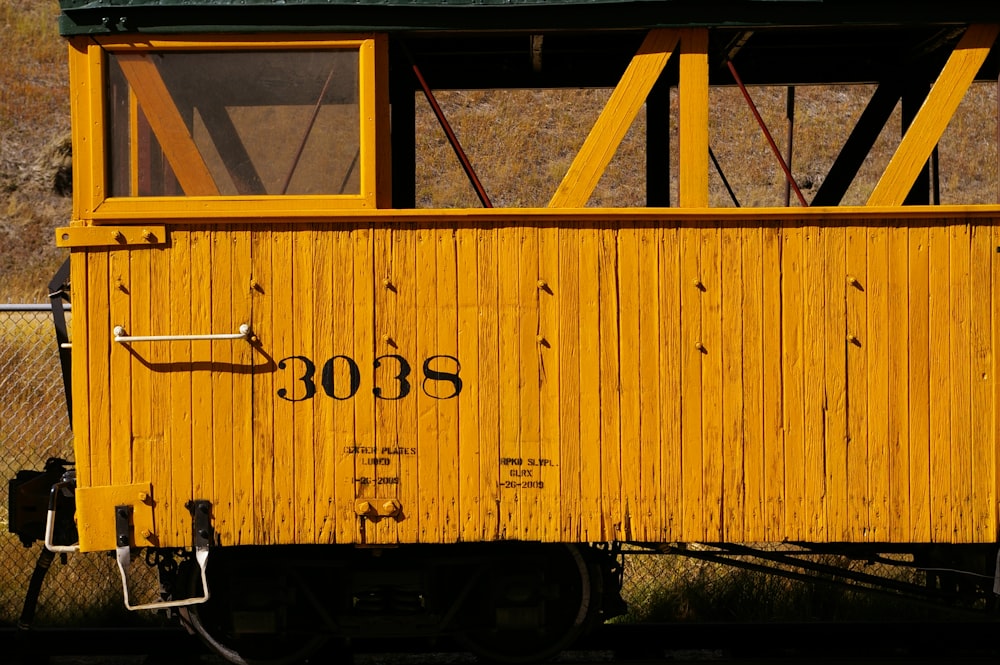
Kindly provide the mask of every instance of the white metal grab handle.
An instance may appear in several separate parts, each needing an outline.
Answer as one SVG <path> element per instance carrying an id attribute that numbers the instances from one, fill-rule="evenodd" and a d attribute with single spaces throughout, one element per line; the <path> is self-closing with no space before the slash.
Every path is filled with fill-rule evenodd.
<path id="1" fill-rule="evenodd" d="M 235 333 L 209 334 L 167 335 L 127 336 L 124 326 L 117 326 L 113 329 L 114 341 L 118 343 L 143 342 L 176 341 L 221 340 L 251 339 L 251 330 L 249 324 L 243 323 L 239 328 L 239 332 Z"/>

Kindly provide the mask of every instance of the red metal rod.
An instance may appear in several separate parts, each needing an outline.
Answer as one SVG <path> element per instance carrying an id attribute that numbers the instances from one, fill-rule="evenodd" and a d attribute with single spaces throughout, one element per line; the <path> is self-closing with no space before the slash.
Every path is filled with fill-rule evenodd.
<path id="1" fill-rule="evenodd" d="M 732 62 L 733 61 L 727 60 L 727 65 L 749 106 L 764 134 L 773 152 L 786 176 L 787 181 L 795 193 L 803 208 L 809 206 L 794 180 L 790 171 L 749 94 L 741 80 Z"/>
<path id="2" fill-rule="evenodd" d="M 420 84 L 425 96 L 437 118 L 459 160 L 478 196 L 484 208 L 493 208 L 492 204 L 465 153 L 426 81 L 408 50 L 404 46 L 404 51 Z"/>

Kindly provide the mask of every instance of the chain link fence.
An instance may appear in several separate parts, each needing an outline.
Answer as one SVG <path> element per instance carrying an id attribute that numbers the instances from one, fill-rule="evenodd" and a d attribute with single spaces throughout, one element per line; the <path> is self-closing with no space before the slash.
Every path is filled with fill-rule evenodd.
<path id="1" fill-rule="evenodd" d="M 5 407 L 0 422 L 0 472 L 5 480 L 13 479 L 19 470 L 42 470 L 50 457 L 73 461 L 72 438 L 51 308 L 47 305 L 0 305 L 0 399 Z M 124 609 L 118 572 L 114 559 L 105 553 L 89 553 L 57 557 L 43 583 L 32 625 L 40 627 L 101 627 L 128 626 L 158 620 L 152 615 L 133 615 Z M 9 529 L 8 501 L 1 501 L 0 512 L 4 527 L 0 531 L 0 556 L 5 562 L 0 583 L 0 626 L 16 625 L 21 617 L 29 581 L 43 547 L 39 541 L 27 548 Z M 66 310 L 67 320 L 71 322 L 71 311 Z"/>
<path id="2" fill-rule="evenodd" d="M 692 545 L 682 548 L 624 548 L 623 553 L 623 597 L 630 609 L 618 622 L 676 621 L 849 620 L 885 618 L 887 611 L 897 618 L 924 618 L 940 616 L 940 610 L 920 602 L 900 604 L 923 585 L 946 586 L 916 565 L 911 555 L 879 560 L 851 559 L 841 555 L 806 552 L 788 545 L 766 548 L 727 550 L 722 557 L 716 547 Z M 41 470 L 51 456 L 72 461 L 71 433 L 51 309 L 48 305 L 0 305 L 0 396 L 5 408 L 0 422 L 1 474 L 11 480 L 20 469 Z M 90 626 L 113 627 L 165 623 L 164 616 L 147 612 L 131 613 L 124 610 L 119 574 L 113 557 L 106 553 L 87 553 L 56 560 L 44 581 L 33 626 Z M 7 563 L 0 587 L 0 625 L 12 626 L 19 621 L 30 577 L 43 547 L 40 542 L 26 548 L 8 529 L 8 506 L 5 500 L 0 505 L 4 527 L 0 533 L 0 554 Z M 132 567 L 131 587 L 155 590 L 155 571 L 140 564 Z M 880 579 L 891 579 L 899 587 L 881 595 L 870 593 Z M 992 572 L 987 561 L 983 573 Z"/>

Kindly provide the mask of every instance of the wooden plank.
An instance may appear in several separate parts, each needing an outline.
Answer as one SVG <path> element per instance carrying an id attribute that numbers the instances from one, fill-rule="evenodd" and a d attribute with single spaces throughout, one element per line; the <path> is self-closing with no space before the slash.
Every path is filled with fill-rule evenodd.
<path id="1" fill-rule="evenodd" d="M 992 338 L 992 316 L 995 292 L 992 287 L 992 263 L 996 248 L 992 243 L 991 225 L 977 222 L 970 222 L 971 230 L 970 290 L 971 382 L 972 388 L 970 430 L 972 469 L 972 508 L 970 521 L 973 525 L 970 539 L 976 542 L 992 542 L 996 540 L 997 487 L 996 464 L 996 443 L 991 424 L 995 418 L 993 399 L 996 381 L 991 372 Z"/>
<path id="2" fill-rule="evenodd" d="M 580 400 L 581 514 L 581 536 L 583 541 L 605 541 L 611 539 L 611 532 L 605 524 L 601 507 L 601 464 L 583 462 L 601 460 L 601 412 L 600 365 L 597 361 L 601 354 L 600 321 L 600 310 L 607 305 L 602 301 L 597 276 L 599 272 L 599 229 L 595 223 L 582 223 L 580 228 L 579 281 L 580 293 L 579 302 L 580 368 L 579 372 Z"/>
<path id="3" fill-rule="evenodd" d="M 354 227 L 349 225 L 337 225 L 330 230 L 332 237 L 332 260 L 333 288 L 327 295 L 328 306 L 333 310 L 332 340 L 334 352 L 332 370 L 336 396 L 333 417 L 335 447 L 333 477 L 334 488 L 335 543 L 357 543 L 359 519 L 355 512 L 355 501 L 367 472 L 359 463 L 363 456 L 358 449 L 368 444 L 357 439 L 355 428 L 355 409 L 351 387 L 351 363 L 355 363 L 359 373 L 362 366 L 354 356 L 355 308 L 353 283 L 355 275 L 354 261 L 355 257 Z"/>
<path id="4" fill-rule="evenodd" d="M 644 541 L 658 541 L 663 535 L 663 493 L 662 462 L 663 456 L 661 438 L 663 432 L 661 411 L 665 400 L 675 398 L 677 393 L 664 394 L 660 374 L 663 362 L 660 332 L 661 319 L 660 304 L 660 277 L 658 229 L 643 223 L 637 227 L 638 241 L 637 265 L 642 267 L 638 281 L 638 336 L 635 360 L 638 370 L 639 440 L 639 474 L 637 492 L 640 497 L 642 521 L 637 527 L 633 522 L 633 528 Z"/>
<path id="5" fill-rule="evenodd" d="M 937 542 L 948 541 L 953 538 L 951 471 L 950 449 L 952 440 L 950 415 L 951 409 L 950 326 L 951 311 L 950 302 L 950 229 L 946 226 L 931 226 L 929 230 L 929 321 L 930 339 L 929 396 L 930 464 L 929 475 L 931 492 L 930 507 L 930 540 Z"/>
<path id="6" fill-rule="evenodd" d="M 908 229 L 908 355 L 907 369 L 909 404 L 908 440 L 909 462 L 909 497 L 910 529 L 908 536 L 909 542 L 927 542 L 931 540 L 930 485 L 930 432 L 929 428 L 930 406 L 930 359 L 933 353 L 930 347 L 929 304 L 930 295 L 929 268 L 929 232 L 926 226 L 916 226 Z"/>
<path id="7" fill-rule="evenodd" d="M 681 392 L 682 398 L 681 413 L 682 507 L 683 515 L 679 540 L 692 541 L 705 540 L 705 532 L 702 509 L 704 503 L 703 488 L 702 413 L 702 322 L 702 284 L 700 254 L 700 232 L 698 228 L 684 227 L 680 230 L 680 265 L 682 277 L 680 281 Z"/>
<path id="8" fill-rule="evenodd" d="M 171 383 L 172 372 L 151 371 L 151 393 L 156 400 L 151 409 L 151 475 L 154 510 L 155 532 L 163 544 L 169 536 L 173 505 L 171 489 L 173 471 L 171 451 L 172 404 Z M 170 307 L 164 304 L 172 302 L 171 273 L 172 248 L 148 252 L 151 261 L 149 282 L 150 292 L 150 302 L 149 331 L 161 334 L 172 332 Z M 170 344 L 150 344 L 143 352 L 152 368 L 162 369 L 170 363 Z"/>
<path id="9" fill-rule="evenodd" d="M 889 383 L 889 368 L 888 363 L 890 334 L 888 311 L 888 231 L 881 225 L 868 227 L 868 275 L 866 284 L 868 308 L 867 325 L 868 431 L 868 502 L 869 538 L 883 542 L 888 536 L 889 510 Z"/>
<path id="10" fill-rule="evenodd" d="M 300 368 L 293 366 L 276 375 L 280 368 L 276 367 L 271 371 L 263 370 L 255 374 L 252 385 L 252 458 L 253 474 L 251 511 L 253 522 L 254 543 L 261 544 L 276 542 L 277 526 L 275 522 L 275 446 L 274 435 L 275 401 L 282 401 L 275 395 L 278 389 L 290 390 L 302 387 L 294 385 L 298 376 L 292 370 Z M 272 268 L 272 230 L 251 231 L 252 285 L 252 327 L 260 341 L 262 352 L 271 358 L 271 362 L 276 363 L 285 357 L 275 348 L 273 302 L 278 288 Z"/>
<path id="11" fill-rule="evenodd" d="M 397 338 L 401 327 L 397 318 L 397 288 L 394 276 L 394 236 L 400 232 L 394 226 L 380 226 L 372 229 L 374 258 L 373 308 L 374 316 L 374 340 L 376 360 L 380 365 L 392 355 L 406 356 L 399 353 Z M 374 495 L 377 504 L 381 505 L 388 501 L 399 500 L 399 486 L 403 448 L 400 441 L 399 407 L 401 399 L 376 399 L 374 403 L 374 440 L 375 454 L 381 463 L 373 468 Z M 382 519 L 377 522 L 366 524 L 368 542 L 398 543 L 398 525 L 396 519 Z M 413 504 L 405 507 L 407 513 Z"/>
<path id="12" fill-rule="evenodd" d="M 849 536 L 851 541 L 864 542 L 869 534 L 868 507 L 868 413 L 867 356 L 868 329 L 867 318 L 867 231 L 865 227 L 849 226 L 847 230 L 847 373 L 847 402 L 848 448 L 847 471 Z"/>
<path id="13" fill-rule="evenodd" d="M 90 333 L 91 319 L 88 306 L 80 306 L 72 313 L 71 336 L 74 351 L 71 356 L 71 365 L 73 381 L 71 386 L 73 407 L 72 418 L 74 459 L 76 463 L 77 481 L 80 487 L 93 486 L 91 471 L 93 465 L 90 452 L 91 430 L 91 414 L 94 408 L 90 400 L 91 348 Z M 89 261 L 91 252 L 81 252 L 77 251 L 70 254 L 70 273 L 71 283 L 75 285 L 73 298 L 81 304 L 90 302 L 89 274 L 90 270 Z"/>
<path id="14" fill-rule="evenodd" d="M 213 503 L 213 527 L 223 543 L 237 543 L 234 534 L 236 530 L 234 492 L 236 456 L 234 450 L 236 431 L 236 420 L 246 416 L 245 410 L 234 408 L 237 403 L 234 378 L 241 370 L 236 360 L 235 347 L 248 344 L 244 339 L 211 344 L 211 372 L 210 377 L 212 397 L 211 458 L 211 499 Z M 229 225 L 216 228 L 210 235 L 210 264 L 208 278 L 211 287 L 210 318 L 213 329 L 221 331 L 236 331 L 244 321 L 233 321 L 233 301 L 237 299 L 239 273 L 234 271 L 233 240 L 235 235 Z"/>
<path id="15" fill-rule="evenodd" d="M 111 454 L 110 447 L 111 425 L 111 383 L 110 368 L 112 351 L 125 355 L 128 351 L 111 342 L 111 333 L 109 279 L 110 273 L 109 258 L 110 252 L 94 252 L 89 255 L 86 275 L 88 299 L 86 305 L 89 323 L 88 329 L 88 399 L 82 403 L 89 404 L 91 412 L 89 438 L 90 482 L 92 486 L 110 485 L 111 481 Z"/>
<path id="16" fill-rule="evenodd" d="M 393 232 L 393 268 L 391 276 L 396 304 L 396 313 L 398 324 L 393 333 L 393 339 L 397 342 L 396 352 L 407 358 L 418 358 L 417 343 L 418 320 L 417 301 L 417 264 L 416 235 L 411 228 L 403 227 Z M 397 401 L 398 437 L 401 449 L 406 449 L 400 454 L 398 495 L 403 511 L 403 519 L 398 525 L 398 537 L 403 542 L 418 542 L 419 491 L 418 448 L 418 399 L 406 399 Z"/>
<path id="17" fill-rule="evenodd" d="M 612 540 L 624 540 L 624 517 L 622 501 L 621 452 L 621 386 L 619 370 L 620 346 L 621 341 L 618 326 L 619 303 L 617 247 L 614 228 L 602 228 L 598 234 L 598 253 L 599 259 L 597 276 L 601 306 L 599 314 L 600 354 L 595 358 L 600 370 L 600 449 L 601 475 L 602 511 L 605 521 L 605 535 Z"/>
<path id="18" fill-rule="evenodd" d="M 950 230 L 950 300 L 951 310 L 949 319 L 950 347 L 949 353 L 951 377 L 951 426 L 950 457 L 951 485 L 953 500 L 953 526 L 952 537 L 959 542 L 970 542 L 972 537 L 972 494 L 973 440 L 971 404 L 971 304 L 970 227 L 968 223 L 955 223 Z"/>
<path id="19" fill-rule="evenodd" d="M 907 227 L 897 224 L 888 228 L 888 286 L 887 297 L 888 321 L 888 424 L 888 538 L 896 542 L 906 542 L 911 532 L 910 507 L 911 503 L 909 462 L 910 448 L 909 416 L 910 406 L 908 367 L 911 344 L 908 324 L 909 320 L 908 273 L 909 252 Z"/>
<path id="20" fill-rule="evenodd" d="M 869 198 L 866 205 L 873 206 L 896 206 L 901 205 L 924 165 L 927 161 L 972 82 L 988 55 L 1000 31 L 1000 25 L 977 25 L 969 26 L 955 48 L 934 84 Z"/>
<path id="21" fill-rule="evenodd" d="M 700 272 L 703 285 L 701 289 L 702 308 L 701 339 L 704 349 L 701 354 L 702 368 L 702 408 L 703 510 L 704 538 L 714 542 L 723 539 L 722 520 L 722 508 L 725 496 L 724 491 L 723 389 L 722 326 L 722 265 L 720 243 L 720 228 L 709 225 L 700 231 Z"/>
<path id="22" fill-rule="evenodd" d="M 132 441 L 130 482 L 150 482 L 152 478 L 152 462 L 153 448 L 158 437 L 154 434 L 152 412 L 154 408 L 160 408 L 159 400 L 154 401 L 152 372 L 147 359 L 130 354 L 131 395 L 131 421 Z M 152 252 L 140 251 L 130 255 L 129 304 L 129 328 L 147 331 L 153 330 L 151 323 L 151 286 L 150 277 Z"/>
<path id="23" fill-rule="evenodd" d="M 132 90 L 135 94 L 156 137 L 182 188 L 187 196 L 219 196 L 219 190 L 204 160 L 153 61 L 150 52 L 119 52 L 115 56 Z"/>
<path id="24" fill-rule="evenodd" d="M 314 334 L 311 351 L 324 370 L 329 367 L 330 382 L 323 386 L 323 395 L 314 406 L 313 421 L 315 484 L 315 521 L 316 541 L 323 544 L 335 542 L 337 538 L 338 508 L 338 462 L 344 455 L 343 450 L 353 442 L 342 440 L 334 415 L 340 401 L 332 383 L 334 369 L 338 367 L 334 357 L 343 351 L 335 342 L 337 327 L 335 321 L 336 298 L 335 275 L 343 267 L 336 263 L 335 239 L 345 233 L 342 229 L 328 224 L 317 225 L 313 251 L 313 304 Z"/>
<path id="25" fill-rule="evenodd" d="M 581 350 L 580 307 L 581 290 L 580 257 L 580 232 L 575 228 L 563 226 L 558 229 L 558 269 L 557 286 L 558 328 L 557 335 L 559 354 L 558 377 L 558 389 L 562 396 L 559 400 L 559 439 L 558 486 L 560 494 L 560 537 L 563 542 L 580 542 L 582 529 L 582 511 L 581 480 L 584 463 L 581 448 L 581 423 L 582 413 L 580 396 L 583 391 L 580 375 Z"/>
<path id="26" fill-rule="evenodd" d="M 191 545 L 191 521 L 184 506 L 193 498 L 192 419 L 192 406 L 191 343 L 186 341 L 169 342 L 169 361 L 172 367 L 184 370 L 170 372 L 170 406 L 169 425 L 171 477 L 170 484 L 171 521 L 166 535 L 173 547 Z M 169 304 L 170 319 L 169 334 L 177 335 L 192 334 L 192 303 L 193 295 L 191 267 L 192 247 L 191 232 L 171 232 L 171 247 L 169 251 L 170 271 L 170 298 L 164 302 Z"/>
<path id="27" fill-rule="evenodd" d="M 783 243 L 781 255 L 781 290 L 782 306 L 781 329 L 782 383 L 785 466 L 785 497 L 784 530 L 786 537 L 795 540 L 804 540 L 808 537 L 804 526 L 807 519 L 805 501 L 805 409 L 804 310 L 805 306 L 803 265 L 805 261 L 804 241 L 805 231 L 796 220 L 783 226 Z"/>
<path id="28" fill-rule="evenodd" d="M 538 489 L 528 484 L 533 480 L 526 476 L 528 459 L 537 459 L 540 455 L 540 375 L 541 361 L 540 356 L 538 292 L 538 232 L 536 227 L 526 225 L 519 228 L 517 254 L 517 283 L 516 288 L 518 309 L 516 338 L 519 345 L 519 363 L 520 385 L 517 392 L 519 421 L 518 439 L 520 448 L 519 463 L 510 470 L 517 487 L 520 516 L 519 537 L 531 540 L 538 539 L 541 522 L 541 509 Z"/>
<path id="29" fill-rule="evenodd" d="M 562 508 L 562 497 L 559 482 L 560 450 L 560 371 L 563 349 L 559 324 L 559 301 L 561 294 L 559 279 L 559 231 L 557 227 L 545 225 L 538 228 L 538 280 L 536 287 L 538 310 L 539 357 L 540 449 L 530 480 L 537 483 L 540 502 L 540 523 L 539 538 L 546 542 L 559 542 Z"/>
<path id="30" fill-rule="evenodd" d="M 192 487 L 191 500 L 210 500 L 215 507 L 214 484 L 215 466 L 212 441 L 213 433 L 213 405 L 212 356 L 213 346 L 232 343 L 203 340 L 191 342 L 191 457 Z M 212 240 L 215 232 L 206 230 L 192 230 L 191 235 L 191 330 L 199 334 L 218 332 L 234 332 L 236 328 L 220 330 L 213 326 L 211 301 L 214 285 L 212 281 Z"/>
<path id="31" fill-rule="evenodd" d="M 480 395 L 482 385 L 479 374 L 480 359 L 479 350 L 478 320 L 481 310 L 479 303 L 479 264 L 477 254 L 477 243 L 480 232 L 479 227 L 460 228 L 456 231 L 457 291 L 457 362 L 447 371 L 455 371 L 461 380 L 461 392 L 454 397 L 458 407 L 458 466 L 460 486 L 459 537 L 466 541 L 482 540 L 483 536 L 484 488 L 480 465 Z M 457 387 L 451 386 L 447 393 L 455 391 Z"/>
<path id="32" fill-rule="evenodd" d="M 374 251 L 371 225 L 361 223 L 352 232 L 353 272 L 350 276 L 354 311 L 353 344 L 349 353 L 359 367 L 367 370 L 362 372 L 362 381 L 375 361 L 374 351 L 375 347 L 373 325 L 373 286 L 375 282 Z M 354 408 L 354 422 L 353 441 L 360 446 L 376 447 L 374 418 L 376 396 L 373 390 L 359 389 L 356 395 L 348 401 Z M 369 524 L 355 517 L 354 542 L 380 542 L 378 524 Z M 374 497 L 376 486 L 370 486 L 362 492 L 356 484 L 357 496 Z M 382 382 L 378 380 L 377 385 L 387 392 L 396 389 L 395 381 Z M 377 478 L 377 474 L 372 466 L 360 470 L 368 477 Z M 378 455 L 362 454 L 359 459 L 364 460 Z"/>
<path id="33" fill-rule="evenodd" d="M 825 277 L 825 227 L 818 224 L 807 224 L 803 229 L 803 365 L 804 429 L 803 448 L 804 480 L 803 523 L 807 538 L 814 541 L 827 541 L 827 534 L 825 453 L 827 433 L 825 419 L 828 407 L 827 398 L 823 391 L 827 372 L 823 333 L 825 321 L 831 313 L 826 310 Z"/>
<path id="34" fill-rule="evenodd" d="M 476 244 L 477 268 L 477 298 L 479 314 L 477 327 L 479 344 L 478 365 L 477 371 L 480 387 L 478 410 L 479 435 L 478 443 L 480 486 L 481 490 L 482 538 L 488 541 L 499 538 L 501 469 L 499 455 L 501 448 L 501 417 L 499 409 L 502 396 L 500 392 L 501 379 L 499 322 L 500 324 L 498 233 L 494 224 L 486 224 L 477 229 Z"/>
<path id="35" fill-rule="evenodd" d="M 254 374 L 265 364 L 266 360 L 260 350 L 259 342 L 251 343 L 240 342 L 231 346 L 235 368 L 232 378 L 233 400 L 233 506 L 234 544 L 255 543 L 253 499 L 253 440 L 253 390 Z M 253 324 L 252 308 L 256 291 L 252 285 L 253 267 L 251 252 L 251 233 L 248 227 L 233 227 L 231 237 L 232 249 L 230 270 L 232 277 L 230 296 L 231 321 L 234 325 Z"/>
<path id="36" fill-rule="evenodd" d="M 109 353 L 110 376 L 114 377 L 109 386 L 110 436 L 107 441 L 110 455 L 110 467 L 108 471 L 112 485 L 125 485 L 131 483 L 133 438 L 132 421 L 133 400 L 132 395 L 131 356 L 129 349 L 114 342 Z M 121 325 L 127 330 L 132 330 L 130 298 L 132 291 L 130 252 L 109 252 L 108 257 L 109 297 L 109 310 L 112 326 Z"/>
<path id="37" fill-rule="evenodd" d="M 763 228 L 761 260 L 763 279 L 762 315 L 763 327 L 763 433 L 765 493 L 764 514 L 765 540 L 781 540 L 784 536 L 785 470 L 784 446 L 782 424 L 783 401 L 782 397 L 781 282 L 782 231 L 779 223 Z"/>
<path id="38" fill-rule="evenodd" d="M 825 274 L 824 333 L 826 409 L 824 424 L 825 429 L 826 483 L 826 533 L 828 540 L 847 541 L 850 537 L 848 505 L 848 453 L 850 446 L 848 435 L 847 410 L 848 355 L 849 347 L 845 341 L 847 333 L 847 301 L 849 285 L 846 280 L 846 230 L 841 223 L 825 228 Z"/>
<path id="39" fill-rule="evenodd" d="M 289 321 L 291 329 L 293 354 L 302 354 L 311 359 L 318 375 L 313 376 L 316 392 L 313 398 L 293 404 L 292 456 L 293 472 L 292 521 L 295 531 L 293 538 L 301 542 L 316 542 L 316 515 L 315 492 L 316 481 L 315 456 L 317 444 L 315 437 L 315 408 L 326 398 L 321 385 L 321 369 L 326 357 L 316 355 L 314 341 L 317 329 L 314 317 L 313 299 L 316 258 L 319 236 L 311 225 L 295 225 L 290 231 L 292 266 L 290 302 L 293 311 Z"/>
<path id="40" fill-rule="evenodd" d="M 734 227 L 724 227 L 719 231 L 721 248 L 721 330 L 719 351 L 721 356 L 722 370 L 721 400 L 722 404 L 722 539 L 731 542 L 745 542 L 745 492 L 747 481 L 745 475 L 744 388 L 744 278 L 742 256 L 742 230 Z"/>
<path id="41" fill-rule="evenodd" d="M 679 32 L 672 30 L 654 29 L 649 31 L 624 73 L 552 198 L 548 207 L 583 207 L 586 203 L 667 62 L 679 40 Z"/>
<path id="42" fill-rule="evenodd" d="M 618 375 L 620 383 L 620 470 L 623 538 L 627 540 L 646 539 L 636 534 L 643 532 L 642 524 L 649 521 L 651 515 L 641 495 L 642 482 L 641 447 L 645 442 L 641 438 L 641 388 L 639 368 L 643 360 L 639 352 L 641 343 L 639 290 L 641 282 L 637 230 L 634 223 L 624 221 L 617 234 L 618 334 Z"/>
<path id="43" fill-rule="evenodd" d="M 293 342 L 293 332 L 300 324 L 295 319 L 293 300 L 296 289 L 293 274 L 294 257 L 292 236 L 297 232 L 297 226 L 284 226 L 270 233 L 270 301 L 271 321 L 268 347 L 279 364 L 275 379 L 274 393 L 271 401 L 273 416 L 271 436 L 273 456 L 271 463 L 273 470 L 273 534 L 271 543 L 292 543 L 296 534 L 295 484 L 295 412 L 299 402 L 313 399 L 310 393 L 315 390 L 316 367 L 313 360 L 296 349 Z"/>
<path id="44" fill-rule="evenodd" d="M 743 413 L 742 418 L 744 482 L 744 538 L 759 542 L 766 538 L 765 518 L 766 476 L 764 437 L 764 312 L 763 308 L 764 274 L 762 255 L 763 229 L 752 225 L 740 229 L 742 281 L 742 338 L 741 342 L 743 369 L 742 390 Z"/>
<path id="45" fill-rule="evenodd" d="M 708 207 L 709 141 L 708 122 L 709 114 L 708 31 L 702 28 L 681 30 L 679 68 L 679 128 L 678 132 L 679 150 L 679 207 Z"/>
<path id="46" fill-rule="evenodd" d="M 662 529 L 658 540 L 673 540 L 679 536 L 683 522 L 682 501 L 682 419 L 681 415 L 682 393 L 682 360 L 684 356 L 684 340 L 681 334 L 681 292 L 685 287 L 682 277 L 680 242 L 682 231 L 674 223 L 658 229 L 655 239 L 658 253 L 659 313 L 660 362 L 659 367 L 660 405 L 661 453 L 659 462 L 662 481 Z"/>
<path id="47" fill-rule="evenodd" d="M 459 505 L 460 481 L 458 464 L 459 460 L 459 403 L 455 398 L 443 399 L 441 397 L 452 393 L 452 385 L 438 381 L 432 394 L 437 401 L 438 423 L 438 455 L 440 470 L 438 491 L 441 503 L 439 539 L 443 542 L 453 542 L 459 539 L 461 518 Z M 437 343 L 428 357 L 440 355 L 458 357 L 458 317 L 457 313 L 458 281 L 455 238 L 456 228 L 442 225 L 434 231 L 434 240 L 436 247 L 437 303 L 435 320 L 437 324 Z M 452 363 L 443 358 L 444 362 L 435 363 L 434 367 L 440 371 L 453 369 Z M 421 356 L 418 362 L 422 362 L 425 357 Z"/>
<path id="48" fill-rule="evenodd" d="M 417 426 L 418 476 L 419 542 L 437 542 L 442 532 L 441 521 L 442 510 L 439 492 L 439 465 L 446 462 L 438 457 L 438 402 L 421 391 L 416 394 L 418 419 Z M 436 279 L 437 275 L 435 234 L 433 228 L 421 227 L 416 228 L 416 357 L 425 358 L 435 354 L 438 344 Z"/>

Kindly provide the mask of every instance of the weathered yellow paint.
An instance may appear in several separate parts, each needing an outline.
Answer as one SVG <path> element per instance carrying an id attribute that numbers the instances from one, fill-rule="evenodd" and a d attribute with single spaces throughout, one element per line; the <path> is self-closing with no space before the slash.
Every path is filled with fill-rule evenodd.
<path id="1" fill-rule="evenodd" d="M 848 498 L 848 452 L 850 448 L 847 415 L 847 388 L 848 370 L 846 364 L 826 361 L 824 369 L 826 398 L 824 427 L 826 434 L 825 460 L 826 472 L 825 490 L 826 506 L 826 537 L 832 540 L 849 541 L 849 519 L 846 509 Z M 823 310 L 819 314 L 822 322 L 824 360 L 838 357 L 847 349 L 846 332 L 848 289 L 853 288 L 846 281 L 846 233 L 843 227 L 832 226 L 824 229 L 825 247 L 824 261 L 825 269 L 824 283 L 826 296 Z"/>
<path id="2" fill-rule="evenodd" d="M 583 207 L 586 203 L 606 168 L 664 68 L 678 42 L 679 32 L 675 30 L 655 29 L 648 33 L 624 73 L 552 198 L 548 207 Z"/>
<path id="3" fill-rule="evenodd" d="M 132 510 L 130 545 L 138 547 L 155 545 L 154 518 L 157 509 L 151 497 L 149 483 L 140 482 L 110 486 L 80 487 L 76 493 L 77 523 L 80 536 L 80 546 L 82 551 L 114 550 L 118 546 L 116 530 L 115 509 L 119 506 L 130 506 Z"/>
<path id="4" fill-rule="evenodd" d="M 708 34 L 707 29 L 685 29 L 681 32 L 679 66 L 679 160 L 680 166 L 679 207 L 708 207 L 709 144 L 708 129 L 709 105 Z"/>
<path id="5" fill-rule="evenodd" d="M 167 239 L 165 227 L 161 225 L 155 226 L 119 226 L 113 227 L 75 226 L 58 228 L 55 234 L 57 246 L 66 248 L 83 247 L 116 247 L 134 249 L 138 247 L 151 247 L 160 246 L 166 243 Z"/>
<path id="6" fill-rule="evenodd" d="M 617 223 L 539 225 L 508 215 L 509 224 L 436 222 L 349 225 L 317 222 L 266 229 L 259 226 L 172 227 L 170 246 L 136 251 L 99 247 L 74 249 L 76 367 L 89 388 L 76 392 L 76 454 L 81 488 L 151 484 L 155 541 L 166 548 L 190 544 L 189 500 L 208 499 L 222 544 L 300 542 L 383 543 L 527 538 L 541 540 L 766 540 L 987 542 L 996 539 L 995 308 L 988 297 L 997 275 L 993 229 L 960 216 L 913 223 L 903 214 L 848 222 L 826 213 L 799 217 L 734 225 L 622 219 Z M 117 344 L 110 341 L 113 324 L 148 334 L 228 331 L 249 317 L 258 340 Z M 400 501 L 397 517 L 358 517 L 356 500 Z M 464 388 L 452 398 L 453 384 L 426 377 L 424 360 L 437 356 L 428 369 L 459 372 Z M 114 529 L 96 508 L 85 518 L 99 533 Z M 322 368 L 334 357 L 334 397 L 328 396 Z M 348 362 L 357 364 L 361 382 L 350 396 Z M 409 368 L 409 394 L 401 395 L 402 358 Z"/>
<path id="7" fill-rule="evenodd" d="M 912 405 L 908 412 L 908 440 L 909 498 L 908 505 L 910 521 L 908 538 L 915 542 L 925 542 L 930 540 L 930 490 L 928 486 L 930 450 L 930 372 L 929 287 L 929 233 L 927 227 L 908 228 L 908 332 L 908 393 Z"/>
<path id="8" fill-rule="evenodd" d="M 969 27 L 956 46 L 902 140 L 867 202 L 868 206 L 901 206 L 922 167 L 926 163 L 974 78 L 986 59 L 1000 31 L 1000 25 L 982 25 L 976 24 Z"/>

